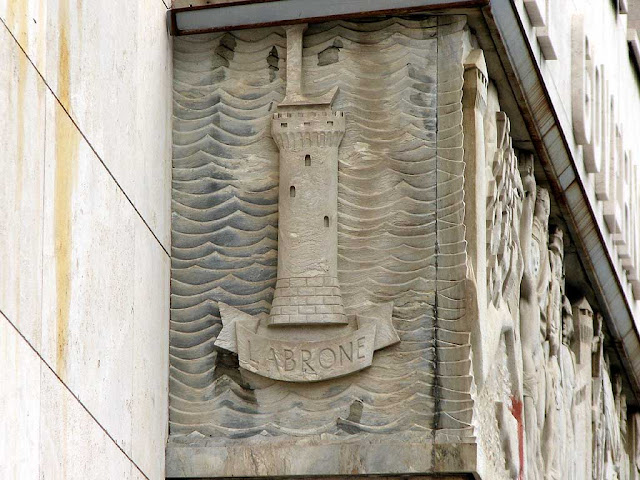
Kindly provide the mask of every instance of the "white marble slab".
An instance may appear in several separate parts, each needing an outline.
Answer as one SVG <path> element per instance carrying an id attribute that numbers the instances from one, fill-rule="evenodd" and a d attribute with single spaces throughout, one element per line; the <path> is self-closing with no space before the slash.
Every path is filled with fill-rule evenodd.
<path id="1" fill-rule="evenodd" d="M 45 206 L 44 219 L 43 324 L 42 355 L 121 447 L 136 460 L 151 478 L 163 478 L 163 456 L 167 425 L 168 377 L 169 258 L 80 134 L 50 93 L 47 97 L 47 138 Z"/>
<path id="2" fill-rule="evenodd" d="M 144 224 L 136 217 L 135 228 L 135 275 L 133 337 L 134 356 L 132 372 L 133 393 L 132 406 L 132 456 L 150 479 L 164 479 L 164 450 L 168 433 L 169 311 L 169 291 L 170 259 L 160 247 Z"/>
<path id="3" fill-rule="evenodd" d="M 47 48 L 45 30 L 46 32 L 48 5 L 46 1 L 40 0 L 0 0 L 0 17 L 20 44 L 21 48 L 26 52 L 31 60 L 40 68 L 44 68 Z"/>
<path id="4" fill-rule="evenodd" d="M 29 341 L 37 348 L 40 343 L 41 280 L 42 268 L 42 213 L 45 115 L 45 86 L 28 60 L 5 28 L 0 28 L 0 56 L 3 60 L 3 67 L 0 71 L 0 109 L 5 120 L 0 122 L 0 172 L 0 233 L 0 305 L 0 309 L 14 322 Z"/>
<path id="5" fill-rule="evenodd" d="M 40 447 L 39 456 L 41 465 L 39 478 L 47 480 L 102 479 L 107 480 L 141 478 L 133 473 L 138 470 L 130 460 L 54 375 L 49 369 L 42 367 L 41 386 L 43 399 L 40 426 Z"/>
<path id="6" fill-rule="evenodd" d="M 41 363 L 35 352 L 30 348 L 26 342 L 3 316 L 0 316 L 0 408 L 3 417 L 0 423 L 0 479 L 39 479 L 38 445 L 39 441 L 41 395 L 40 394 L 40 375 Z"/>
<path id="7" fill-rule="evenodd" d="M 133 360 L 133 330 L 135 213 L 115 183 L 50 93 L 47 97 L 47 120 L 45 181 L 42 356 L 80 398 L 122 447 L 127 451 L 131 446 L 131 400 L 132 396 L 131 367 Z"/>
<path id="8" fill-rule="evenodd" d="M 161 242 L 169 249 L 170 227 L 171 118 L 172 111 L 171 92 L 171 41 L 166 28 L 166 5 L 160 0 L 101 2 L 83 2 L 76 0 L 41 2 L 34 0 L 0 0 L 0 15 L 62 103 Z"/>

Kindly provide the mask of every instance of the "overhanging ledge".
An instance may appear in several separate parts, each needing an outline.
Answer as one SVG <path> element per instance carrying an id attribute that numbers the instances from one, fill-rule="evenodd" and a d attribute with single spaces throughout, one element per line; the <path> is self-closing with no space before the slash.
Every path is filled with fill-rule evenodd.
<path id="1" fill-rule="evenodd" d="M 204 0 L 176 0 L 172 9 L 168 11 L 168 18 L 170 33 L 175 36 L 281 24 L 301 23 L 362 16 L 393 15 L 456 8 L 482 7 L 489 4 L 489 0 L 392 0 L 324 0 L 260 0 L 256 1 L 240 0 L 218 1 Z"/>

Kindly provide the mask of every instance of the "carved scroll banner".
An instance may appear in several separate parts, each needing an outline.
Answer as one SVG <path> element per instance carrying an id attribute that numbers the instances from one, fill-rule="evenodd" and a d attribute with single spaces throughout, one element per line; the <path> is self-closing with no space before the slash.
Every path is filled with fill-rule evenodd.
<path id="1" fill-rule="evenodd" d="M 392 303 L 378 305 L 369 305 L 358 309 L 362 313 L 353 323 L 357 324 L 357 329 L 321 340 L 312 341 L 289 340 L 258 334 L 260 320 L 225 304 L 220 304 L 221 313 L 226 322 L 216 342 L 218 346 L 237 353 L 240 367 L 259 375 L 277 380 L 293 382 L 311 382 L 340 377 L 371 366 L 374 351 L 397 343 L 399 338 L 391 322 Z"/>
<path id="2" fill-rule="evenodd" d="M 237 325 L 239 363 L 241 367 L 263 376 L 278 380 L 297 382 L 305 382 L 316 381 L 343 376 L 365 368 L 371 365 L 374 350 L 375 326 L 367 326 L 349 334 L 324 341 L 302 342 L 283 341 L 259 336 L 242 325 Z"/>

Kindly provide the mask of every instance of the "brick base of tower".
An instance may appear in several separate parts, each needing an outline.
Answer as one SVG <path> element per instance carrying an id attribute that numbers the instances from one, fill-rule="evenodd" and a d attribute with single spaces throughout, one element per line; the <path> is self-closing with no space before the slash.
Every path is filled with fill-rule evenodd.
<path id="1" fill-rule="evenodd" d="M 268 325 L 276 325 L 341 324 L 348 323 L 344 310 L 338 279 L 330 276 L 318 276 L 305 278 L 278 278 Z"/>

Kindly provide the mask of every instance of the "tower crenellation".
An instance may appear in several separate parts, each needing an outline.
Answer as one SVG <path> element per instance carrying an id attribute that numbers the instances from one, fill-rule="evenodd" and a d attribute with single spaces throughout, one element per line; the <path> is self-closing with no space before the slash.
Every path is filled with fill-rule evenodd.
<path id="1" fill-rule="evenodd" d="M 313 110 L 278 112 L 273 115 L 272 130 L 272 136 L 280 150 L 292 150 L 297 151 L 304 148 L 317 147 L 331 147 L 338 148 L 345 132 L 345 121 L 344 112 L 327 110 L 321 107 Z"/>

